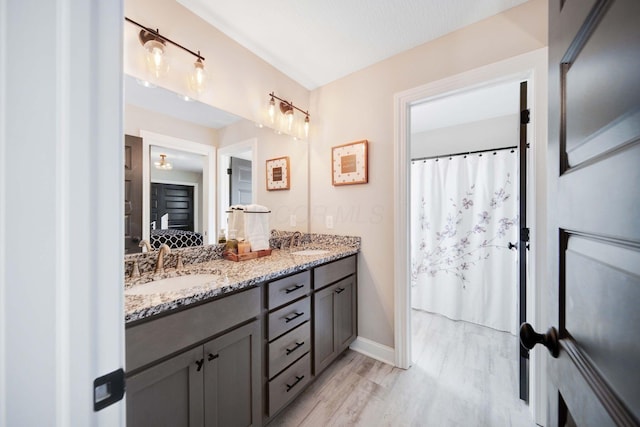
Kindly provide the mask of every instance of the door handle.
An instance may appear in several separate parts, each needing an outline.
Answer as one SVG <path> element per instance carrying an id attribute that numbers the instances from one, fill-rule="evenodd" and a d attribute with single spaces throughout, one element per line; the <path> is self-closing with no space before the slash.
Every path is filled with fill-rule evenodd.
<path id="1" fill-rule="evenodd" d="M 554 358 L 557 358 L 559 354 L 559 344 L 558 333 L 555 327 L 550 327 L 545 334 L 538 334 L 529 323 L 523 323 L 520 328 L 520 341 L 522 346 L 530 351 L 536 344 L 541 344 L 546 347 Z"/>

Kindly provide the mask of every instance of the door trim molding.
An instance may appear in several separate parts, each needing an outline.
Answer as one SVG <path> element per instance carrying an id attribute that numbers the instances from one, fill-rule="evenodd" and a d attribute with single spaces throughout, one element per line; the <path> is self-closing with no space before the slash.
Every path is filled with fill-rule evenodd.
<path id="1" fill-rule="evenodd" d="M 394 275 L 395 366 L 406 369 L 411 366 L 410 276 L 410 246 L 409 177 L 409 110 L 412 104 L 430 98 L 508 80 L 522 79 L 530 81 L 530 106 L 532 112 L 531 147 L 531 184 L 529 193 L 535 202 L 530 204 L 536 208 L 529 215 L 532 232 L 531 244 L 533 249 L 531 253 L 531 285 L 527 291 L 528 309 L 531 324 L 537 325 L 543 318 L 540 289 L 537 282 L 544 279 L 544 255 L 546 247 L 546 175 L 544 171 L 546 167 L 547 85 L 547 47 L 520 55 L 398 93 L 394 95 Z M 546 378 L 542 374 L 545 357 L 532 352 L 530 391 L 530 407 L 536 422 L 543 423 L 546 416 L 546 404 L 543 393 L 546 388 Z"/>

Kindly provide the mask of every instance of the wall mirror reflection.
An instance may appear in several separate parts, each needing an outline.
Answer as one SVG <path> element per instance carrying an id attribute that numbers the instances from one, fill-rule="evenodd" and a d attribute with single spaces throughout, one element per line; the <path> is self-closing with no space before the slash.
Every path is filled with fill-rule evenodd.
<path id="1" fill-rule="evenodd" d="M 305 230 L 308 225 L 308 152 L 307 143 L 258 127 L 250 121 L 159 87 L 146 87 L 125 74 L 125 254 L 141 252 L 140 241 L 145 240 L 155 248 L 166 242 L 172 247 L 181 247 L 216 243 L 220 228 L 226 231 L 227 211 L 231 205 L 255 203 L 270 207 L 270 227 L 285 230 Z M 292 160 L 292 187 L 290 191 L 268 194 L 265 188 L 265 159 L 278 156 L 290 156 Z"/>

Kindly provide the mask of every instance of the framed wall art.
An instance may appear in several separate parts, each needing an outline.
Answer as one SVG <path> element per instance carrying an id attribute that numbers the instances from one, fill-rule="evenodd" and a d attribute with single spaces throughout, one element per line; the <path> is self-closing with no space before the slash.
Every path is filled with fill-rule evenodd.
<path id="1" fill-rule="evenodd" d="M 363 184 L 368 182 L 368 140 L 364 140 L 338 146 L 332 147 L 332 184 L 335 186 L 357 184 Z"/>
<path id="2" fill-rule="evenodd" d="M 266 188 L 268 191 L 283 190 L 290 190 L 290 168 L 289 157 L 281 157 L 279 158 L 266 160 Z"/>

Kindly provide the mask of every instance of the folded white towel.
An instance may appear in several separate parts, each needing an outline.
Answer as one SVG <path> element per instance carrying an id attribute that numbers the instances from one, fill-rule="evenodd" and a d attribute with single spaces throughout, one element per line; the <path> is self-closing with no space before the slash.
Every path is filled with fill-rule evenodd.
<path id="1" fill-rule="evenodd" d="M 259 206 L 257 205 L 247 205 L 247 212 L 244 213 L 244 225 L 245 239 L 250 242 L 252 251 L 264 250 L 269 248 L 269 239 L 270 235 L 269 222 L 269 213 L 261 213 L 270 211 L 268 209 L 262 210 L 251 211 L 248 206 Z M 252 212 L 261 212 L 259 213 L 250 213 Z"/>
<path id="2" fill-rule="evenodd" d="M 245 214 L 243 210 L 237 209 L 232 209 L 229 214 L 228 221 L 228 227 L 229 236 L 235 234 L 235 239 L 246 238 L 245 232 L 244 217 Z"/>
<path id="3" fill-rule="evenodd" d="M 255 204 L 250 204 L 245 206 L 245 211 L 252 212 L 267 212 L 271 211 L 266 207 L 261 205 Z"/>
<path id="4" fill-rule="evenodd" d="M 164 229 L 168 229 L 169 214 L 167 213 L 161 216 L 161 229 L 166 230 Z"/>

